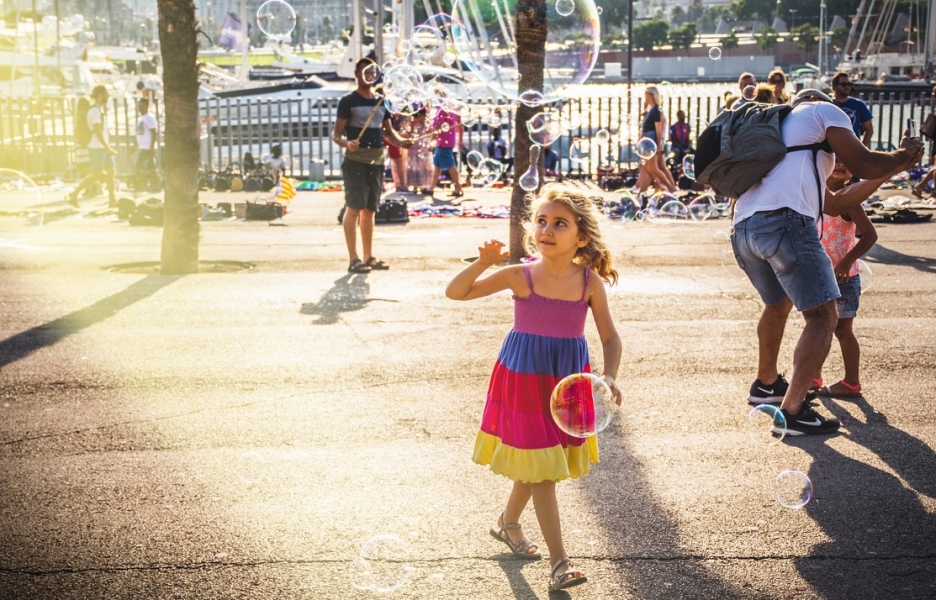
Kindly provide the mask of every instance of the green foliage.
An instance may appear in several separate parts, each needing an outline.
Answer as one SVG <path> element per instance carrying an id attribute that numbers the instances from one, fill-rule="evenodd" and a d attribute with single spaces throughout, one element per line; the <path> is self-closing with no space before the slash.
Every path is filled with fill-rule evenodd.
<path id="1" fill-rule="evenodd" d="M 830 37 L 831 44 L 839 51 L 842 51 L 847 41 L 849 33 L 849 28 L 838 28 L 833 31 Z"/>
<path id="2" fill-rule="evenodd" d="M 674 5 L 670 12 L 670 18 L 671 22 L 675 25 L 682 25 L 686 20 L 686 10 L 680 5 Z"/>
<path id="3" fill-rule="evenodd" d="M 754 37 L 758 46 L 762 51 L 766 51 L 777 44 L 779 35 L 777 31 L 770 26 L 755 33 Z"/>
<path id="4" fill-rule="evenodd" d="M 795 27 L 792 31 L 797 48 L 808 55 L 817 45 L 820 29 L 808 23 L 804 23 Z"/>
<path id="5" fill-rule="evenodd" d="M 689 49 L 691 45 L 696 39 L 698 35 L 698 28 L 696 23 L 688 23 L 669 31 L 669 41 L 674 49 Z"/>
<path id="6" fill-rule="evenodd" d="M 698 22 L 705 10 L 705 7 L 702 0 L 691 0 L 686 15 L 686 19 L 691 22 Z"/>
<path id="7" fill-rule="evenodd" d="M 751 19 L 757 16 L 764 18 L 775 14 L 776 4 L 775 0 L 735 0 L 729 4 L 729 8 L 736 17 L 743 20 Z"/>
<path id="8" fill-rule="evenodd" d="M 731 16 L 728 8 L 724 6 L 713 6 L 705 8 L 698 20 L 699 28 L 702 33 L 714 33 L 720 20 L 724 17 Z"/>
<path id="9" fill-rule="evenodd" d="M 636 25 L 633 29 L 633 46 L 638 49 L 649 50 L 664 45 L 668 40 L 669 24 L 665 21 L 656 19 L 652 19 Z"/>
<path id="10" fill-rule="evenodd" d="M 739 43 L 738 36 L 733 32 L 731 32 L 726 35 L 721 37 L 719 40 L 721 47 L 725 50 L 730 50 L 738 47 Z"/>
<path id="11" fill-rule="evenodd" d="M 321 32 L 322 40 L 327 42 L 335 39 L 336 35 L 336 27 L 330 15 L 326 15 L 322 17 L 321 24 Z"/>

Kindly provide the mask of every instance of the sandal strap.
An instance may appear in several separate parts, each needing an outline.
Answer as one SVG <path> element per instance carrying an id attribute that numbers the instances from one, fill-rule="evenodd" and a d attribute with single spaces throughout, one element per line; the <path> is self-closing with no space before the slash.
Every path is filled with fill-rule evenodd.
<path id="1" fill-rule="evenodd" d="M 850 384 L 844 380 L 840 380 L 839 383 L 851 392 L 856 392 L 860 391 L 861 387 L 860 383 L 854 385 Z"/>
<path id="2" fill-rule="evenodd" d="M 557 577 L 556 572 L 559 568 L 567 563 L 570 569 L 567 573 L 572 573 L 571 567 L 573 566 L 571 559 L 566 557 L 560 559 L 552 569 L 551 572 L 551 578 L 556 579 Z M 562 578 L 562 575 L 558 576 Z M 564 576 L 566 573 L 563 573 Z"/>

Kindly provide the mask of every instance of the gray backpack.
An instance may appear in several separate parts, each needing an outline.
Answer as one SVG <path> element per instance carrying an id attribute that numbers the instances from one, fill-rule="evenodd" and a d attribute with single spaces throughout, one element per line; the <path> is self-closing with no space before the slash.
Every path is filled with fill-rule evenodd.
<path id="1" fill-rule="evenodd" d="M 788 152 L 803 150 L 813 151 L 814 165 L 817 152 L 821 149 L 830 150 L 826 142 L 790 147 L 785 146 L 781 133 L 781 124 L 793 109 L 788 105 L 775 105 L 749 102 L 735 110 L 725 110 L 715 118 L 699 137 L 694 162 L 697 181 L 711 186 L 718 194 L 732 198 L 737 198 L 763 178 L 766 174 L 780 163 Z M 816 169 L 817 185 L 820 191 L 820 206 L 823 187 Z"/>

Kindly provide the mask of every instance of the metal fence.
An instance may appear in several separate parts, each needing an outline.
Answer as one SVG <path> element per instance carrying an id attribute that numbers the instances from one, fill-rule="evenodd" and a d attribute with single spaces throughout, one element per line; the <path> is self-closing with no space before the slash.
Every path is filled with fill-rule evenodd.
<path id="1" fill-rule="evenodd" d="M 269 152 L 272 145 L 281 144 L 289 176 L 307 179 L 312 159 L 324 161 L 326 178 L 340 177 L 341 149 L 329 139 L 337 108 L 337 99 L 214 98 L 200 101 L 201 167 L 208 171 L 220 171 L 241 163 L 248 152 L 256 159 Z M 596 177 L 599 165 L 617 170 L 635 167 L 638 159 L 633 149 L 638 137 L 642 106 L 642 87 L 635 86 L 630 94 L 569 99 L 557 111 L 566 128 L 552 146 L 559 156 L 560 169 L 568 176 Z M 0 99 L 0 167 L 20 170 L 34 176 L 77 179 L 76 156 L 77 145 L 74 135 L 75 98 Z M 875 131 L 871 148 L 889 150 L 898 144 L 907 118 L 913 118 L 920 122 L 935 109 L 933 96 L 908 101 L 893 93 L 873 95 L 867 99 L 873 111 Z M 126 176 L 132 172 L 137 115 L 133 98 L 111 98 L 107 110 L 110 142 L 117 150 L 117 174 Z M 472 104 L 470 110 L 480 117 L 464 128 L 464 140 L 468 150 L 479 150 L 484 156 L 492 127 L 499 127 L 511 147 L 515 133 L 513 105 Z M 669 122 L 674 123 L 677 110 L 686 112 L 694 137 L 721 111 L 722 96 L 685 95 L 671 98 L 663 107 Z M 165 117 L 160 102 L 154 101 L 151 109 L 160 124 L 160 147 Z M 594 133 L 606 128 L 611 136 L 605 141 Z"/>

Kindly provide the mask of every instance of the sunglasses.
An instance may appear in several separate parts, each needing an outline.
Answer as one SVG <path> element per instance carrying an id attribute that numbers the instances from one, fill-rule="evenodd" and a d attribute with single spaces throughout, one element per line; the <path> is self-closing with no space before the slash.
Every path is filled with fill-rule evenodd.
<path id="1" fill-rule="evenodd" d="M 774 84 L 779 84 L 784 83 L 784 80 L 779 78 L 769 79 L 769 83 Z"/>
<path id="2" fill-rule="evenodd" d="M 841 86 L 839 87 L 844 87 L 848 88 L 852 87 L 852 84 L 849 82 L 839 82 L 837 85 Z"/>

